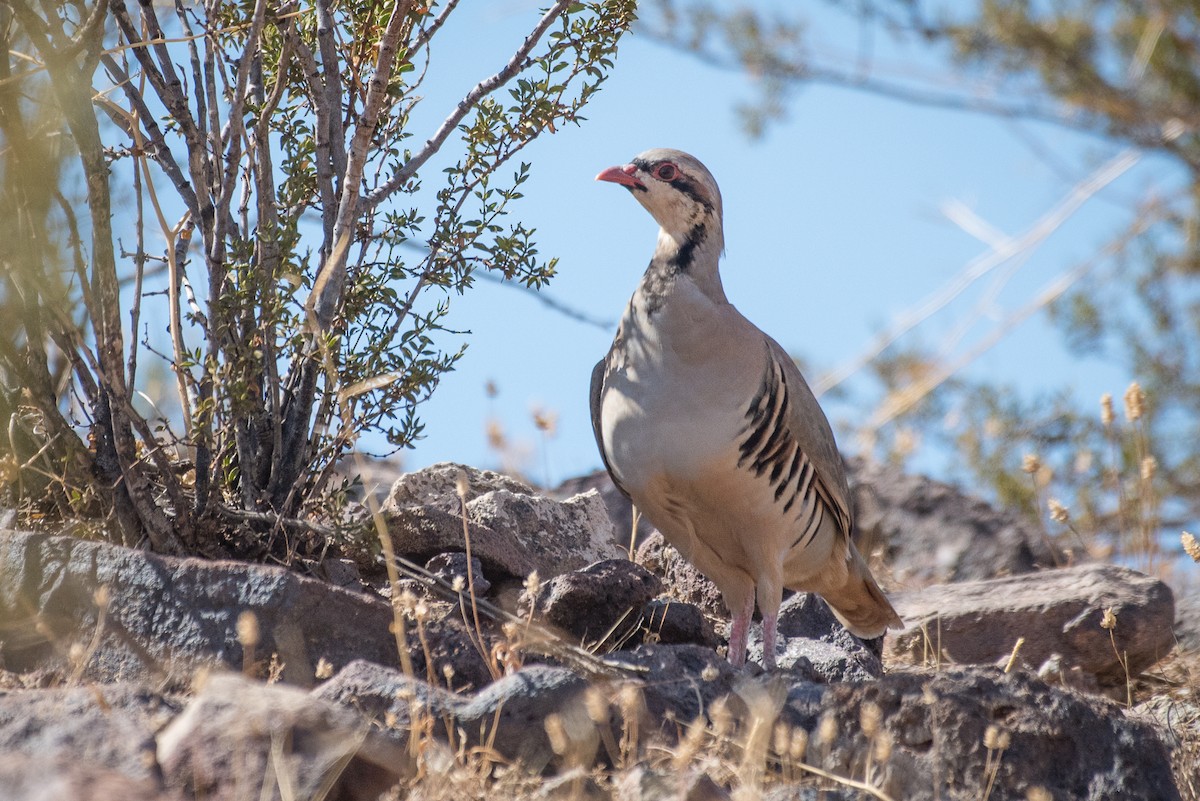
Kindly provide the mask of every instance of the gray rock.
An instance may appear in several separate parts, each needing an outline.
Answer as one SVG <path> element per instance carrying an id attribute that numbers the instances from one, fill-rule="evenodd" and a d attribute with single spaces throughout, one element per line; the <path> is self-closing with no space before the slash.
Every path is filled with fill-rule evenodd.
<path id="1" fill-rule="evenodd" d="M 392 485 L 384 505 L 397 509 L 418 506 L 431 506 L 456 515 L 461 513 L 461 501 L 457 491 L 460 477 L 466 479 L 465 499 L 469 502 L 489 492 L 504 490 L 523 495 L 531 495 L 535 492 L 530 486 L 519 480 L 503 474 L 450 462 L 442 462 L 417 471 L 402 474 Z"/>
<path id="2" fill-rule="evenodd" d="M 638 765 L 621 775 L 616 785 L 615 800 L 620 801 L 728 801 L 732 797 L 729 792 L 715 783 L 707 774 L 694 769 L 679 771 L 659 769 Z"/>
<path id="3" fill-rule="evenodd" d="M 381 513 L 396 553 L 420 564 L 441 553 L 466 551 L 465 536 L 470 536 L 473 557 L 478 558 L 485 570 L 494 577 L 523 578 L 536 569 L 537 565 L 518 540 L 509 533 L 500 533 L 485 525 L 469 521 L 465 535 L 462 517 L 433 506 L 395 507 L 387 504 Z"/>
<path id="4" fill-rule="evenodd" d="M 448 552 L 439 554 L 431 558 L 425 565 L 425 569 L 447 582 L 453 585 L 455 580 L 460 578 L 463 583 L 464 591 L 468 590 L 472 581 L 476 597 L 484 597 L 488 592 L 492 584 L 484 576 L 482 564 L 479 559 L 472 556 L 470 572 L 468 569 L 468 562 L 465 552 Z"/>
<path id="5" fill-rule="evenodd" d="M 715 633 L 712 623 L 697 606 L 683 601 L 659 598 L 651 600 L 644 605 L 641 612 L 641 642 L 653 644 L 696 644 L 715 649 L 723 642 Z"/>
<path id="6" fill-rule="evenodd" d="M 433 735 L 445 738 L 445 720 L 451 720 L 473 746 L 486 739 L 504 758 L 522 762 L 529 770 L 538 771 L 560 764 L 546 731 L 546 718 L 553 715 L 568 722 L 567 731 L 581 731 L 582 744 L 594 752 L 599 742 L 596 730 L 584 707 L 583 697 L 589 682 L 564 668 L 533 665 L 500 679 L 471 696 L 458 696 L 411 679 L 400 672 L 362 661 L 349 665 L 314 692 L 314 696 L 360 709 L 376 721 L 388 721 L 387 735 L 406 748 L 416 713 L 434 719 Z"/>
<path id="7" fill-rule="evenodd" d="M 179 701 L 132 684 L 97 685 L 86 687 L 22 690 L 0 694 L 0 754 L 47 761 L 47 768 L 67 784 L 96 773 L 107 772 L 119 773 L 132 782 L 153 787 L 159 787 L 159 776 L 156 768 L 154 733 L 183 708 Z M 35 769 L 37 763 L 8 763 L 7 770 L 13 773 Z M 87 765 L 86 771 L 66 770 L 75 760 Z"/>
<path id="8" fill-rule="evenodd" d="M 394 639 L 389 632 L 393 614 L 387 603 L 278 568 L 244 563 L 165 557 L 113 545 L 39 533 L 0 532 L 0 619 L 28 635 L 0 641 L 1 662 L 9 671 L 54 670 L 70 676 L 78 666 L 73 653 L 84 659 L 82 678 L 105 682 L 155 675 L 185 682 L 199 665 L 226 665 L 241 669 L 246 654 L 237 637 L 238 617 L 244 612 L 254 613 L 259 637 L 254 658 L 265 659 L 276 652 L 284 665 L 283 678 L 292 683 L 311 685 L 317 660 L 324 658 L 335 668 L 359 657 L 390 665 L 398 662 Z M 107 609 L 93 650 L 99 619 L 97 593 L 106 587 Z"/>
<path id="9" fill-rule="evenodd" d="M 834 684 L 816 688 L 805 684 L 790 691 L 782 717 L 807 734 L 806 761 L 843 776 L 863 777 L 870 763 L 876 786 L 894 798 L 910 801 L 983 799 L 991 763 L 995 768 L 991 799 L 1024 799 L 1035 786 L 1047 790 L 1052 798 L 1076 801 L 1173 801 L 1179 797 L 1166 750 L 1151 726 L 1127 716 L 1121 707 L 1105 699 L 1052 688 L 1026 673 L 974 668 L 890 674 L 875 682 Z M 879 758 L 880 742 L 886 743 L 886 759 Z"/>
<path id="10" fill-rule="evenodd" d="M 649 724 L 669 735 L 676 731 L 678 724 L 687 724 L 706 714 L 717 699 L 733 695 L 736 687 L 746 678 L 744 674 L 710 649 L 694 645 L 642 645 L 632 651 L 615 652 L 607 656 L 609 661 L 634 668 L 644 679 L 639 683 L 626 684 L 625 699 L 619 699 L 618 706 L 628 705 L 630 692 L 636 690 L 639 704 L 643 707 Z M 619 710 L 621 717 L 629 717 L 629 711 Z"/>
<path id="11" fill-rule="evenodd" d="M 415 771 L 414 757 L 401 745 L 369 727 L 367 720 L 354 711 L 286 685 L 268 685 L 233 674 L 211 675 L 202 690 L 158 736 L 157 751 L 167 785 L 188 798 L 204 798 L 210 801 L 242 801 L 253 787 L 252 797 L 276 799 L 325 797 L 354 801 L 376 801 L 380 793 Z"/>
<path id="12" fill-rule="evenodd" d="M 176 794 L 165 790 L 157 780 L 139 779 L 78 757 L 64 754 L 52 756 L 23 753 L 6 753 L 0 757 L 0 797 L 7 801 L 145 801 L 184 801 Z"/>
<path id="13" fill-rule="evenodd" d="M 534 562 L 540 576 L 545 579 L 606 559 L 621 558 L 623 551 L 613 543 L 612 523 L 598 494 L 590 491 L 561 502 L 533 494 L 522 494 L 506 489 L 498 489 L 473 498 L 467 506 L 470 519 L 514 538 Z"/>
<path id="14" fill-rule="evenodd" d="M 592 564 L 582 569 L 560 575 L 541 585 L 535 602 L 536 618 L 569 634 L 575 641 L 613 646 L 624 642 L 641 624 L 639 612 L 646 603 L 659 593 L 662 584 L 655 575 L 639 565 L 626 559 L 611 559 Z"/>
<path id="15" fill-rule="evenodd" d="M 1195 593 L 1185 593 L 1176 597 L 1176 615 L 1174 628 L 1180 650 L 1187 652 L 1200 652 L 1200 596 Z"/>
<path id="16" fill-rule="evenodd" d="M 834 616 L 825 602 L 816 594 L 796 593 L 786 599 L 780 609 L 778 621 L 779 642 L 782 647 L 777 656 L 778 667 L 794 672 L 808 681 L 821 682 L 866 681 L 879 678 L 884 672 L 880 656 L 866 643 L 849 632 Z M 761 663 L 762 657 L 761 626 L 751 627 L 750 658 Z"/>
<path id="17" fill-rule="evenodd" d="M 527 485 L 503 475 L 442 462 L 424 470 L 406 474 L 397 481 L 381 510 L 397 553 L 421 562 L 441 552 L 465 550 L 462 515 L 463 503 L 457 492 L 459 477 L 467 479 L 466 510 L 473 553 L 496 578 L 524 578 L 535 569 L 544 580 L 594 562 L 620 556 L 622 550 L 613 544 L 612 523 L 598 494 L 592 491 L 561 501 L 535 494 Z"/>
<path id="18" fill-rule="evenodd" d="M 673 598 L 693 604 L 706 613 L 719 618 L 727 618 L 729 614 L 721 594 L 713 582 L 704 576 L 655 530 L 641 542 L 637 549 L 635 561 L 660 577 L 663 581 L 664 591 Z"/>
<path id="19" fill-rule="evenodd" d="M 866 554 L 882 546 L 885 561 L 896 579 L 903 583 L 951 582 L 985 579 L 1019 574 L 1067 563 L 1061 552 L 1049 545 L 1037 528 L 1017 514 L 996 508 L 984 501 L 941 482 L 857 457 L 845 460 L 855 504 L 859 547 Z"/>
<path id="20" fill-rule="evenodd" d="M 633 508 L 629 499 L 617 489 L 606 470 L 599 470 L 591 473 L 566 480 L 547 494 L 558 499 L 565 499 L 592 490 L 598 492 L 614 525 L 614 543 L 627 552 L 633 532 Z M 644 515 L 639 515 L 636 539 L 638 543 L 643 542 L 655 529 Z"/>
<path id="21" fill-rule="evenodd" d="M 1005 664 L 1019 638 L 1025 638 L 1015 664 L 1035 671 L 1057 653 L 1065 670 L 1078 666 L 1084 673 L 1094 675 L 1101 686 L 1125 685 L 1127 668 L 1132 677 L 1169 654 L 1173 646 L 1174 603 L 1171 591 L 1163 582 L 1129 569 L 1110 565 L 1084 565 L 993 580 L 930 587 L 923 590 L 893 594 L 892 601 L 908 627 L 890 641 L 890 652 L 909 661 L 935 661 L 940 652 L 943 659 L 960 664 Z M 1106 608 L 1116 615 L 1116 627 L 1110 631 L 1101 626 Z"/>

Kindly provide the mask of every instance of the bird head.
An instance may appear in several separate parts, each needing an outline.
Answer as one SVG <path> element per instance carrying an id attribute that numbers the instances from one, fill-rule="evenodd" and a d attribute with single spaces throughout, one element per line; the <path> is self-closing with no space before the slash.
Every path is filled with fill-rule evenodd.
<path id="1" fill-rule="evenodd" d="M 698 226 L 720 230 L 722 211 L 721 197 L 716 181 L 701 162 L 689 154 L 673 149 L 652 149 L 641 153 L 628 164 L 608 168 L 597 175 L 596 180 L 612 182 L 627 187 L 642 206 L 646 208 L 667 234 L 680 241 L 689 236 L 691 231 Z"/>

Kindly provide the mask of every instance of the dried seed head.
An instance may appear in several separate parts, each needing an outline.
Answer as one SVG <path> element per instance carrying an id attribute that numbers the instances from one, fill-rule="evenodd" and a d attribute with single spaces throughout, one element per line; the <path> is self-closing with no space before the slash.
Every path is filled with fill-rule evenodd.
<path id="1" fill-rule="evenodd" d="M 243 611 L 238 617 L 236 624 L 236 633 L 239 643 L 244 647 L 252 647 L 257 645 L 260 641 L 260 633 L 257 618 L 253 612 L 247 611 Z"/>
<path id="2" fill-rule="evenodd" d="M 564 723 L 561 716 L 556 713 L 551 713 L 545 717 L 543 724 L 551 746 L 555 753 L 561 756 L 565 753 L 569 745 L 569 740 Z"/>
<path id="3" fill-rule="evenodd" d="M 1068 509 L 1057 499 L 1052 498 L 1048 502 L 1049 513 L 1052 520 L 1059 523 L 1065 524 L 1070 521 L 1070 514 Z"/>
<path id="4" fill-rule="evenodd" d="M 447 683 L 450 684 L 454 677 L 456 672 L 452 664 L 447 663 L 442 666 L 442 673 Z"/>
<path id="5" fill-rule="evenodd" d="M 733 717 L 724 698 L 720 698 L 710 706 L 709 715 L 712 722 L 712 729 L 714 736 L 718 739 L 728 734 L 733 729 Z"/>
<path id="6" fill-rule="evenodd" d="M 1023 457 L 1022 466 L 1023 473 L 1034 474 L 1038 472 L 1042 465 L 1040 457 L 1036 454 L 1027 454 Z"/>
<path id="7" fill-rule="evenodd" d="M 1141 477 L 1144 482 L 1152 481 L 1157 472 L 1158 463 L 1155 457 L 1151 456 L 1147 456 L 1142 459 L 1140 469 Z"/>
<path id="8" fill-rule="evenodd" d="M 549 436 L 554 436 L 556 431 L 558 414 L 551 410 L 546 410 L 538 408 L 533 411 L 533 421 L 537 429 L 545 433 Z"/>
<path id="9" fill-rule="evenodd" d="M 1101 627 L 1108 630 L 1114 630 L 1117 624 L 1117 617 L 1112 607 L 1109 607 L 1104 610 L 1101 623 Z"/>
<path id="10" fill-rule="evenodd" d="M 460 498 L 466 500 L 468 494 L 470 489 L 470 484 L 468 476 L 466 472 L 463 468 L 459 467 L 455 471 L 455 483 L 456 491 Z"/>
<path id="11" fill-rule="evenodd" d="M 587 713 L 590 719 L 597 724 L 606 724 L 609 719 L 609 708 L 607 700 L 602 692 L 597 687 L 589 687 L 584 696 L 584 702 Z"/>
<path id="12" fill-rule="evenodd" d="M 322 657 L 318 660 L 314 673 L 315 678 L 319 680 L 324 680 L 329 678 L 333 675 L 334 669 L 333 665 L 326 658 Z"/>
<path id="13" fill-rule="evenodd" d="M 1113 401 L 1112 393 L 1104 393 L 1101 397 L 1101 419 L 1103 424 L 1106 428 L 1112 426 L 1115 420 Z"/>
<path id="14" fill-rule="evenodd" d="M 787 754 L 790 750 L 791 732 L 791 727 L 781 721 L 775 723 L 772 735 L 772 751 L 776 754 L 782 756 Z"/>
<path id="15" fill-rule="evenodd" d="M 1125 412 L 1126 419 L 1132 422 L 1136 421 L 1143 416 L 1146 396 L 1139 383 L 1134 380 L 1126 391 L 1124 398 Z"/>
<path id="16" fill-rule="evenodd" d="M 1200 544 L 1193 535 L 1185 531 L 1181 533 L 1181 542 L 1184 552 L 1196 562 L 1200 564 Z"/>
<path id="17" fill-rule="evenodd" d="M 451 583 L 452 588 L 455 592 L 460 593 L 464 591 L 466 584 L 464 577 L 460 575 L 455 575 Z"/>
<path id="18" fill-rule="evenodd" d="M 1009 732 L 993 724 L 988 726 L 984 735 L 984 743 L 986 749 L 993 750 L 1004 750 L 1011 744 L 1011 737 Z"/>
<path id="19" fill-rule="evenodd" d="M 883 763 L 887 762 L 891 755 L 893 744 L 893 739 L 891 734 L 885 730 L 881 730 L 875 738 L 873 747 L 875 760 L 879 763 Z"/>
<path id="20" fill-rule="evenodd" d="M 540 587 L 540 578 L 536 570 L 530 573 L 526 578 L 524 582 L 524 589 L 531 597 L 535 597 Z"/>
<path id="21" fill-rule="evenodd" d="M 791 760 L 795 762 L 801 762 L 806 758 L 809 739 L 809 734 L 807 730 L 803 728 L 796 728 L 792 732 L 788 755 Z"/>
<path id="22" fill-rule="evenodd" d="M 719 669 L 714 665 L 710 663 L 705 665 L 700 674 L 702 679 L 707 682 L 715 681 L 719 676 Z"/>
<path id="23" fill-rule="evenodd" d="M 836 718 L 828 714 L 821 718 L 817 730 L 817 741 L 826 744 L 830 744 L 835 740 L 838 734 L 838 724 Z"/>
<path id="24" fill-rule="evenodd" d="M 873 738 L 879 731 L 882 718 L 882 710 L 878 705 L 872 702 L 866 702 L 860 708 L 860 724 L 863 734 L 869 738 Z"/>

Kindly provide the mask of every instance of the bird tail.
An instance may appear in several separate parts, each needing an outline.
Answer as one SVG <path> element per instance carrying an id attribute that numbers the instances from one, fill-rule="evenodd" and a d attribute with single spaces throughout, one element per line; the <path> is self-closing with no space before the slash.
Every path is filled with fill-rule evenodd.
<path id="1" fill-rule="evenodd" d="M 888 628 L 903 628 L 903 622 L 878 585 L 857 548 L 851 542 L 848 557 L 848 572 L 845 582 L 837 587 L 823 588 L 820 593 L 836 616 L 850 632 L 863 639 L 872 639 L 882 636 Z"/>

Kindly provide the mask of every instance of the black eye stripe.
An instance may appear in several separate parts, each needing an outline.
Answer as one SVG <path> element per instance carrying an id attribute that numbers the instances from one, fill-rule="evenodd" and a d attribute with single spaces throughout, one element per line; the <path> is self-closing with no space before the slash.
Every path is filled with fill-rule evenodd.
<path id="1" fill-rule="evenodd" d="M 704 207 L 711 212 L 714 206 L 699 185 L 676 167 L 676 173 L 672 179 L 659 179 L 663 180 L 670 180 L 673 187 Z M 674 163 L 669 161 L 658 161 L 652 162 L 641 159 L 634 159 L 631 163 L 641 171 L 657 176 L 657 171 L 668 165 L 675 167 Z"/>

